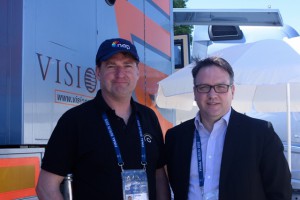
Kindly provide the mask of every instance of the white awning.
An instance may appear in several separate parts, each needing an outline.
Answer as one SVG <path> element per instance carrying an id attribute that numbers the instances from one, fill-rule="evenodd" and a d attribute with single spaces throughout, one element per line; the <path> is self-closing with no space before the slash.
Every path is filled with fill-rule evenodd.
<path id="1" fill-rule="evenodd" d="M 173 8 L 173 19 L 175 25 L 230 25 L 247 26 L 245 25 L 254 26 L 283 26 L 282 18 L 279 9 L 200 9 L 178 8 Z"/>

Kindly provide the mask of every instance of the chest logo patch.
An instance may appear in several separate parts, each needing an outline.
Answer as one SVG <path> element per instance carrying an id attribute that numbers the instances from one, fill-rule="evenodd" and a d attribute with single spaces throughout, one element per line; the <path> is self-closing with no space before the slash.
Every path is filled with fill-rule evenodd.
<path id="1" fill-rule="evenodd" d="M 144 141 L 150 143 L 152 142 L 152 136 L 150 134 L 146 133 L 144 135 Z"/>

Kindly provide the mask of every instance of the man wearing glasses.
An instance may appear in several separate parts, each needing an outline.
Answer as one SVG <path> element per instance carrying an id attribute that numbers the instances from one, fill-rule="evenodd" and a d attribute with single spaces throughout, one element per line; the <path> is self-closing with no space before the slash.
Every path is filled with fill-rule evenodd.
<path id="1" fill-rule="evenodd" d="M 235 93 L 234 78 L 234 73 L 229 63 L 224 59 L 217 57 L 210 57 L 203 60 L 197 60 L 192 72 L 194 83 L 194 97 L 199 109 L 196 117 L 168 130 L 166 134 L 166 153 L 168 174 L 175 200 L 219 200 L 290 200 L 292 191 L 291 182 L 291 176 L 288 165 L 283 152 L 284 149 L 281 141 L 273 129 L 272 124 L 266 121 L 251 118 L 236 111 L 230 106 Z"/>

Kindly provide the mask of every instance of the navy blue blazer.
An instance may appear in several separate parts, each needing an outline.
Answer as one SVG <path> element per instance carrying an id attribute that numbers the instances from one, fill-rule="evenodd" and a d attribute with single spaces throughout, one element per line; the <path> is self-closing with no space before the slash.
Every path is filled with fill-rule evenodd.
<path id="1" fill-rule="evenodd" d="M 221 165 L 219 185 L 219 200 L 291 200 L 292 191 L 291 180 L 291 176 L 287 162 L 283 152 L 284 148 L 280 139 L 275 132 L 271 123 L 266 121 L 252 118 L 232 110 L 225 138 Z M 188 196 L 191 156 L 193 140 L 193 134 L 195 129 L 194 118 L 183 123 L 168 130 L 166 134 L 166 156 L 168 176 L 174 195 L 175 200 L 186 200 Z"/>

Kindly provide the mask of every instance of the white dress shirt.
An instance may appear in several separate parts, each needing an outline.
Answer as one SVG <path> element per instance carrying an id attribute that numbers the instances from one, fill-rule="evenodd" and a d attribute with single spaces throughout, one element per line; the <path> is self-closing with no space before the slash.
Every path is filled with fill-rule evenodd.
<path id="1" fill-rule="evenodd" d="M 202 157 L 204 180 L 203 194 L 208 194 L 214 192 L 218 192 L 219 188 L 219 182 L 221 162 L 224 143 L 226 131 L 228 126 L 231 108 L 223 117 L 214 124 L 213 129 L 211 133 L 204 127 L 200 120 L 200 115 L 198 111 L 195 120 L 195 125 L 196 129 L 195 134 L 200 134 Z M 188 199 L 191 200 L 203 200 L 202 193 L 201 189 L 199 185 L 199 176 L 197 154 L 196 142 L 196 138 L 194 134 L 194 136 L 191 160 L 190 177 Z"/>

